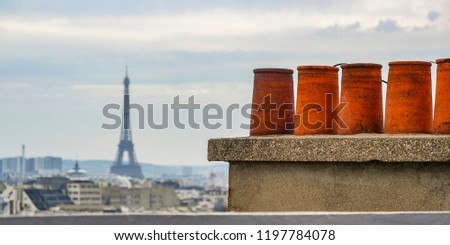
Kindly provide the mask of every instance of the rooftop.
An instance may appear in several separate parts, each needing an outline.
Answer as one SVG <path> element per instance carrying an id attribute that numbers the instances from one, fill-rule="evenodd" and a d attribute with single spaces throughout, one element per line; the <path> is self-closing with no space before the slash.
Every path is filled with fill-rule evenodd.
<path id="1" fill-rule="evenodd" d="M 63 194 L 61 191 L 57 190 L 53 190 L 33 189 L 25 189 L 24 191 L 36 207 L 38 209 L 42 211 L 63 204 L 73 204 L 73 203 L 69 197 L 69 196 Z"/>

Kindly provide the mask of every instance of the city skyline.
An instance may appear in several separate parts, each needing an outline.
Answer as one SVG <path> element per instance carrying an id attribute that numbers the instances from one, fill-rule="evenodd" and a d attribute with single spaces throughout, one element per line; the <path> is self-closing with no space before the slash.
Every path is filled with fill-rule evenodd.
<path id="1" fill-rule="evenodd" d="M 106 120 L 102 115 L 102 107 L 109 103 L 121 104 L 124 69 L 127 64 L 130 70 L 132 102 L 144 105 L 153 104 L 158 108 L 164 103 L 171 103 L 176 95 L 184 104 L 192 94 L 200 104 L 216 103 L 223 106 L 235 103 L 244 104 L 251 102 L 254 67 L 283 67 L 293 69 L 298 65 L 311 64 L 324 64 L 331 65 L 343 62 L 371 62 L 383 64 L 383 78 L 387 80 L 387 62 L 394 60 L 430 60 L 450 56 L 450 48 L 446 45 L 450 39 L 450 16 L 444 10 L 450 7 L 449 1 L 398 1 L 394 2 L 350 1 L 232 1 L 213 3 L 206 1 L 135 1 L 131 3 L 116 1 L 67 1 L 61 2 L 48 0 L 38 3 L 31 1 L 0 1 L 0 21 L 2 53 L 0 60 L 0 112 L 2 116 L 0 123 L 0 157 L 20 156 L 20 145 L 27 144 L 27 155 L 34 156 L 56 155 L 66 159 L 101 159 L 114 161 L 120 130 L 105 130 L 100 127 Z M 207 139 L 219 137 L 246 136 L 248 131 L 235 126 L 232 130 L 182 129 L 171 127 L 163 130 L 137 129 L 137 117 L 131 113 L 131 117 L 138 162 L 172 165 L 206 165 Z M 239 126 L 246 118 L 236 117 L 234 122 Z"/>

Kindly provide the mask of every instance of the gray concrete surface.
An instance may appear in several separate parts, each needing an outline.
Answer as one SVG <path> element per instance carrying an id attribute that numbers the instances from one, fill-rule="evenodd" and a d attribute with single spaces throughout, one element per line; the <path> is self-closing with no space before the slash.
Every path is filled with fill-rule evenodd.
<path id="1" fill-rule="evenodd" d="M 229 196 L 228 207 L 231 211 L 248 212 L 299 211 L 326 211 L 330 212 L 343 211 L 370 211 L 374 212 L 393 211 L 450 211 L 450 163 L 426 163 L 406 162 L 400 163 L 362 162 L 230 162 L 229 179 Z"/>
<path id="2" fill-rule="evenodd" d="M 372 161 L 391 162 L 450 162 L 450 135 L 440 135 L 418 134 L 405 135 L 369 134 L 360 134 L 356 135 L 325 135 L 303 136 L 284 135 L 228 138 L 210 139 L 208 143 L 208 160 L 213 161 L 236 161 L 243 162 L 247 161 L 298 162 L 368 162 Z"/>
<path id="3" fill-rule="evenodd" d="M 450 213 L 447 212 L 443 213 L 358 213 L 338 213 L 318 214 L 313 213 L 263 214 L 246 214 L 238 215 L 229 213 L 225 215 L 212 214 L 204 215 L 118 215 L 90 216 L 56 216 L 34 217 L 0 217 L 0 225 L 450 225 Z"/>
<path id="4" fill-rule="evenodd" d="M 229 210 L 241 212 L 304 211 L 369 211 L 450 211 L 450 135 L 413 134 L 409 135 L 366 134 L 356 135 L 321 135 L 305 136 L 283 135 L 212 139 L 208 142 L 208 160 L 213 161 L 226 161 L 230 162 L 229 181 Z"/>

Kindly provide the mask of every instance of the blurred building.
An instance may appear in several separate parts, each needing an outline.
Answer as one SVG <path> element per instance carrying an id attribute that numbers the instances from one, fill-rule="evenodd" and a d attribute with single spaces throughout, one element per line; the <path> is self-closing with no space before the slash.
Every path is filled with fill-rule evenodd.
<path id="1" fill-rule="evenodd" d="M 73 169 L 68 170 L 66 174 L 67 177 L 71 180 L 89 180 L 88 175 L 86 170 L 80 168 L 79 165 L 78 161 L 76 161 Z"/>
<path id="2" fill-rule="evenodd" d="M 8 180 L 15 180 L 18 178 L 20 171 L 20 164 L 22 160 L 22 157 L 12 157 L 8 158 L 5 158 L 1 159 L 1 165 L 0 169 L 1 175 L 1 179 Z"/>
<path id="3" fill-rule="evenodd" d="M 3 192 L 6 188 L 6 184 L 4 182 L 0 181 L 0 194 L 1 196 Z"/>
<path id="4" fill-rule="evenodd" d="M 63 176 L 53 176 L 49 177 L 38 177 L 34 183 L 39 185 L 40 186 L 35 185 L 31 186 L 34 188 L 46 189 L 53 190 L 60 190 L 64 193 L 66 193 L 66 186 L 70 181 L 69 179 Z"/>
<path id="5" fill-rule="evenodd" d="M 85 180 L 75 180 L 67 183 L 67 193 L 72 201 L 76 205 L 102 205 L 102 197 L 101 190 L 98 184 L 94 183 L 93 181 Z"/>
<path id="6" fill-rule="evenodd" d="M 34 174 L 35 172 L 35 158 L 30 158 L 26 160 L 25 163 L 24 173 L 27 174 Z"/>
<path id="7" fill-rule="evenodd" d="M 2 188 L 3 190 L 1 194 L 5 208 L 4 206 L 4 212 L 8 214 L 17 214 L 18 207 L 19 205 L 17 197 L 18 197 L 18 193 L 16 188 L 14 186 L 10 185 L 6 185 L 3 183 L 4 188 Z"/>
<path id="8" fill-rule="evenodd" d="M 4 204 L 3 197 L 0 193 L 0 215 L 3 215 L 4 214 L 4 210 L 6 206 L 6 204 Z"/>
<path id="9" fill-rule="evenodd" d="M 67 189 L 67 193 L 75 205 L 84 206 L 97 206 L 102 204 L 102 198 L 100 185 L 90 180 L 88 176 L 87 171 L 80 168 L 78 161 L 76 161 L 73 169 L 68 170 L 66 173 L 67 178 L 70 180 L 66 185 Z"/>
<path id="10" fill-rule="evenodd" d="M 7 204 L 5 201 L 4 203 L 3 192 L 6 188 L 6 184 L 1 181 L 0 182 L 0 215 L 2 215 L 6 213 L 5 211 L 7 208 Z"/>
<path id="11" fill-rule="evenodd" d="M 167 186 L 155 185 L 151 187 L 144 187 L 140 188 L 136 187 L 129 188 L 113 186 L 106 187 L 102 189 L 102 197 L 105 203 L 103 204 L 119 208 L 122 207 L 126 207 L 131 210 L 135 210 L 144 209 L 144 210 L 159 209 L 169 207 L 175 207 L 179 205 L 179 201 L 177 196 L 175 192 L 175 188 Z"/>
<path id="12" fill-rule="evenodd" d="M 45 211 L 54 208 L 58 207 L 60 205 L 68 205 L 73 204 L 70 198 L 59 190 L 32 189 L 24 189 L 23 192 L 23 210 L 34 212 L 39 211 Z"/>
<path id="13" fill-rule="evenodd" d="M 23 172 L 24 176 L 46 176 L 58 174 L 62 173 L 62 158 L 56 157 L 46 156 L 48 157 L 42 157 L 30 158 L 26 159 L 23 163 Z M 17 180 L 20 174 L 22 162 L 23 157 L 12 157 L 0 159 L 0 179 L 9 180 Z"/>
<path id="14" fill-rule="evenodd" d="M 53 157 L 50 156 L 46 157 L 42 157 L 32 158 L 28 159 L 29 164 L 28 165 L 27 163 L 29 170 L 33 170 L 29 173 L 34 173 L 38 175 L 50 175 L 61 174 L 62 172 L 62 158 L 58 157 Z"/>

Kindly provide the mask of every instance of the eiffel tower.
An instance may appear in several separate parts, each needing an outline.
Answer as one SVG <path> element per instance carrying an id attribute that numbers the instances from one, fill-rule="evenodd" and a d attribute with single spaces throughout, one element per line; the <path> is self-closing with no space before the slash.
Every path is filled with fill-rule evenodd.
<path id="1" fill-rule="evenodd" d="M 132 139 L 130 125 L 130 112 L 129 87 L 130 81 L 128 77 L 128 70 L 126 67 L 126 75 L 124 79 L 124 99 L 123 120 L 120 141 L 118 145 L 118 149 L 115 161 L 113 165 L 111 166 L 110 173 L 124 176 L 128 176 L 137 179 L 144 179 L 140 165 L 138 164 L 134 150 L 134 144 L 132 143 Z M 123 157 L 126 151 L 128 154 L 128 164 L 123 163 Z"/>

